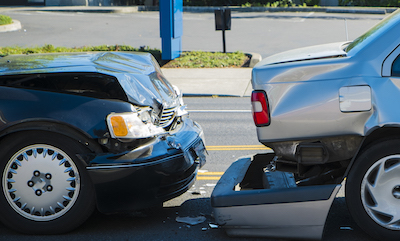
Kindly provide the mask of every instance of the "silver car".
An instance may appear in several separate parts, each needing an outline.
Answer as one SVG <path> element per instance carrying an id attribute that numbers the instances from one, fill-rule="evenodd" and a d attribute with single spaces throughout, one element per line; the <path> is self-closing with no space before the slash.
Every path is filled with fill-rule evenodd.
<path id="1" fill-rule="evenodd" d="M 259 141 L 274 150 L 274 154 L 264 154 L 242 159 L 235 163 L 236 167 L 230 168 L 215 189 L 212 198 L 217 223 L 226 226 L 229 235 L 317 239 L 321 238 L 326 217 L 332 202 L 342 183 L 346 179 L 345 193 L 346 201 L 351 214 L 358 225 L 372 236 L 381 240 L 398 240 L 400 236 L 400 110 L 397 105 L 400 101 L 400 10 L 398 10 L 352 42 L 336 43 L 310 47 L 289 51 L 269 57 L 257 64 L 252 73 L 252 97 L 253 115 Z M 254 215 L 252 219 L 243 219 L 249 215 Z"/>

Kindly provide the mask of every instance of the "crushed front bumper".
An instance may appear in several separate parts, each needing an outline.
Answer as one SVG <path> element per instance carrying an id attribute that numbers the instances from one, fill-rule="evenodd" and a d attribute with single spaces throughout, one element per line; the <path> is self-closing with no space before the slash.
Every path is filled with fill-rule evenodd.
<path id="1" fill-rule="evenodd" d="M 115 154 L 109 153 L 95 156 L 90 159 L 87 169 L 94 185 L 96 194 L 97 206 L 100 212 L 107 213 L 111 213 L 142 209 L 156 205 L 180 195 L 189 189 L 194 183 L 198 168 L 204 165 L 206 152 L 203 139 L 203 135 L 201 127 L 196 123 L 189 119 L 185 119 L 182 127 L 175 133 L 158 137 L 146 145 L 127 152 Z"/>
<path id="2" fill-rule="evenodd" d="M 275 173 L 265 178 L 264 168 L 274 158 L 275 154 L 270 153 L 266 154 L 258 154 L 251 157 L 239 159 L 230 166 L 218 182 L 211 196 L 211 202 L 216 222 L 223 227 L 229 236 L 282 238 L 297 239 L 318 240 L 322 238 L 323 231 L 327 215 L 334 199 L 341 186 L 340 184 L 297 187 L 288 177 L 287 173 Z"/>

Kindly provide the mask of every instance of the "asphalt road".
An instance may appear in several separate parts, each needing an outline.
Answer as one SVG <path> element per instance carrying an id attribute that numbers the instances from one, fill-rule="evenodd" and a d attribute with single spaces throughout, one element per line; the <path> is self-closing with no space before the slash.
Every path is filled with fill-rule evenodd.
<path id="1" fill-rule="evenodd" d="M 240 241 L 244 240 L 259 241 L 269 241 L 274 239 L 244 238 L 229 238 L 222 229 L 213 229 L 208 225 L 214 223 L 210 201 L 210 195 L 218 179 L 230 164 L 239 157 L 254 154 L 260 152 L 266 152 L 270 150 L 260 149 L 250 150 L 249 146 L 259 146 L 250 111 L 250 98 L 200 98 L 188 97 L 183 100 L 189 107 L 190 117 L 201 124 L 205 133 L 207 147 L 213 146 L 209 151 L 208 162 L 202 169 L 194 186 L 183 195 L 165 203 L 163 208 L 148 210 L 144 212 L 125 213 L 110 215 L 104 215 L 96 212 L 80 227 L 72 232 L 62 235 L 45 236 L 37 235 L 24 235 L 13 232 L 0 224 L 0 240 L 14 241 L 30 241 L 34 240 L 49 241 L 55 240 L 62 241 L 76 240 L 80 241 L 97 240 L 136 240 L 140 241 L 155 240 L 203 240 Z M 372 240 L 356 227 L 347 210 L 343 196 L 339 194 L 335 200 L 327 220 L 324 241 L 335 241 Z M 192 226 L 177 222 L 175 218 L 188 216 L 195 217 L 202 216 L 206 217 L 206 221 L 197 225 Z M 230 149 L 225 146 L 236 147 Z"/>
<path id="2" fill-rule="evenodd" d="M 121 44 L 130 45 L 134 47 L 147 46 L 160 49 L 161 45 L 159 30 L 159 17 L 158 12 L 143 12 L 128 14 L 76 13 L 18 11 L 1 12 L 20 21 L 22 25 L 22 30 L 12 32 L 0 33 L 0 46 L 41 46 L 45 44 L 51 44 L 55 46 L 80 47 L 87 45 L 93 46 L 106 44 L 110 45 Z M 332 14 L 311 12 L 307 13 L 242 13 L 232 12 L 232 30 L 226 32 L 226 46 L 228 52 L 238 51 L 259 53 L 264 57 L 290 49 L 324 43 L 352 40 L 359 36 L 384 17 L 386 15 L 372 14 Z M 200 50 L 207 51 L 222 51 L 222 31 L 215 31 L 214 13 L 183 13 L 183 26 L 182 47 L 184 51 Z"/>

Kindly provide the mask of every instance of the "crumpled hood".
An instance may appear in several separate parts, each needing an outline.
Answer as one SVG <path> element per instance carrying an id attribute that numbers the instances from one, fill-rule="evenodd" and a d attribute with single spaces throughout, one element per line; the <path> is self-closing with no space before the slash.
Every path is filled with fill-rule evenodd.
<path id="1" fill-rule="evenodd" d="M 17 55 L 12 55 L 0 58 L 0 75 L 5 75 L 59 73 L 67 72 L 74 73 L 99 73 L 117 77 L 119 82 L 131 103 L 142 106 L 151 106 L 156 109 L 163 109 L 178 105 L 179 100 L 173 86 L 164 77 L 158 64 L 151 54 L 147 53 L 131 52 L 87 52 L 85 53 L 63 53 L 41 54 Z"/>
<path id="2" fill-rule="evenodd" d="M 129 101 L 134 104 L 149 106 L 151 106 L 156 109 L 163 109 L 178 105 L 179 100 L 172 85 L 168 82 L 162 73 L 158 64 L 154 58 L 149 54 L 115 53 L 117 52 L 107 53 L 97 56 L 93 62 L 97 65 L 98 72 L 114 72 L 114 76 L 118 76 L 118 80 L 126 93 Z"/>
<path id="3" fill-rule="evenodd" d="M 162 109 L 175 107 L 179 105 L 179 98 L 175 92 L 174 88 L 164 77 L 161 72 L 155 71 L 148 75 L 138 74 L 124 74 L 118 77 L 119 82 L 126 93 L 129 101 L 130 102 L 136 105 L 145 106 L 151 106 L 155 109 Z"/>
<path id="4" fill-rule="evenodd" d="M 273 55 L 264 59 L 255 66 L 255 68 L 262 66 L 283 63 L 299 61 L 310 60 L 322 58 L 326 58 L 341 57 L 347 56 L 347 53 L 342 49 L 344 45 L 349 42 L 341 42 L 339 43 L 333 43 L 313 46 L 296 49 L 288 51 Z"/>

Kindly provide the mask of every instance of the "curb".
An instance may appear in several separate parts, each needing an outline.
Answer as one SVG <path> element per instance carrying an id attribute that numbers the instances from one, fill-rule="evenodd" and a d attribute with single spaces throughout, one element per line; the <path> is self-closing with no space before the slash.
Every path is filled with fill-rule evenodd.
<path id="1" fill-rule="evenodd" d="M 260 54 L 251 52 L 252 53 L 246 53 L 250 55 L 251 55 L 250 61 L 249 68 L 253 68 L 256 64 L 262 60 L 262 56 Z"/>
<path id="2" fill-rule="evenodd" d="M 21 25 L 20 21 L 16 20 L 13 19 L 13 23 L 5 25 L 0 25 L 0 32 L 5 32 L 14 31 L 18 30 L 22 28 Z"/>
<path id="3" fill-rule="evenodd" d="M 146 11 L 145 10 L 141 10 L 141 6 L 123 7 L 109 7 L 103 6 L 105 7 L 90 6 L 92 7 L 84 6 L 80 6 L 82 7 L 76 6 L 78 7 L 47 7 L 35 9 L 33 10 L 36 11 L 47 11 L 68 12 L 74 12 L 95 13 L 134 13 L 142 11 Z M 26 9 L 26 11 L 32 11 L 33 9 Z"/>
<path id="4" fill-rule="evenodd" d="M 101 6 L 41 6 L 27 7 L 23 6 L 11 7 L 0 7 L 0 12 L 5 11 L 30 11 L 63 12 L 74 12 L 97 13 L 134 13 L 142 11 L 150 11 L 142 8 L 145 6 L 130 6 L 123 7 Z M 158 7 L 157 10 L 158 12 Z"/>
<path id="5" fill-rule="evenodd" d="M 355 14 L 353 13 L 364 14 L 384 14 L 391 13 L 397 10 L 397 8 L 358 7 L 227 7 L 222 6 L 218 7 L 183 7 L 183 12 L 213 12 L 216 10 L 223 8 L 228 8 L 235 12 L 315 12 L 336 13 L 350 13 Z M 156 7 L 150 7 L 147 9 L 141 11 L 156 11 L 152 9 Z"/>

